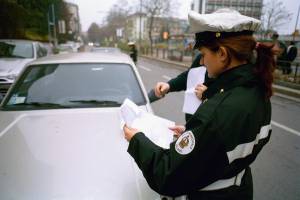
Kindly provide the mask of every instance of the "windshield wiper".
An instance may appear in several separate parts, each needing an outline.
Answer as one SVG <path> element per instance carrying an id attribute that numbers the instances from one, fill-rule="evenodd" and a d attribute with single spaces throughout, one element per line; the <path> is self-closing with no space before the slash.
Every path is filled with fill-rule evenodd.
<path id="1" fill-rule="evenodd" d="M 104 106 L 120 106 L 121 104 L 121 103 L 117 101 L 103 100 L 73 100 L 68 102 L 75 103 L 79 103 L 90 104 L 94 104 Z"/>
<path id="2" fill-rule="evenodd" d="M 9 105 L 10 106 L 29 106 L 40 107 L 61 108 L 69 108 L 71 107 L 60 104 L 55 103 L 43 102 L 27 102 L 25 103 L 21 103 Z"/>
<path id="3" fill-rule="evenodd" d="M 16 55 L 0 55 L 1 58 L 27 58 L 27 57 Z"/>
<path id="4" fill-rule="evenodd" d="M 10 57 L 15 58 L 28 58 L 23 56 L 18 55 L 10 55 Z"/>

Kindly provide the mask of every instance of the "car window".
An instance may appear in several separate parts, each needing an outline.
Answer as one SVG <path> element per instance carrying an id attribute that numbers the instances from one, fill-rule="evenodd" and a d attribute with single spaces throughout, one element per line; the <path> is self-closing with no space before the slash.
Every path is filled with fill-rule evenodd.
<path id="1" fill-rule="evenodd" d="M 43 57 L 47 55 L 47 51 L 44 47 L 43 45 L 39 44 L 37 44 L 37 54 L 38 58 Z"/>
<path id="2" fill-rule="evenodd" d="M 25 71 L 8 96 L 7 100 L 3 104 L 4 109 L 22 110 L 27 109 L 40 109 L 47 108 L 51 106 L 64 107 L 70 108 L 77 107 L 114 107 L 119 106 L 127 97 L 139 105 L 144 105 L 146 102 L 140 86 L 135 74 L 131 66 L 126 64 L 50 64 L 48 65 L 37 65 L 28 67 Z"/>
<path id="3" fill-rule="evenodd" d="M 27 42 L 15 41 L 0 41 L 0 57 L 11 58 L 33 58 L 33 47 L 32 43 Z"/>

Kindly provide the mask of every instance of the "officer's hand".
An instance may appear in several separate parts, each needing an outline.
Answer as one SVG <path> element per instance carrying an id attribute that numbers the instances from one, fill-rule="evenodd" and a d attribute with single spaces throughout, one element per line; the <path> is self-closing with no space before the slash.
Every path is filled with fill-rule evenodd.
<path id="1" fill-rule="evenodd" d="M 123 129 L 125 137 L 125 139 L 129 142 L 134 135 L 139 132 L 141 132 L 137 130 L 137 129 L 129 127 L 126 125 L 124 125 Z"/>
<path id="2" fill-rule="evenodd" d="M 168 83 L 162 82 L 158 82 L 155 87 L 155 94 L 158 98 L 162 98 L 167 92 L 168 94 L 169 88 L 170 90 L 170 85 Z"/>
<path id="3" fill-rule="evenodd" d="M 195 93 L 197 97 L 201 100 L 202 96 L 204 91 L 208 89 L 207 88 L 206 86 L 202 84 L 198 84 L 195 89 Z"/>
<path id="4" fill-rule="evenodd" d="M 169 129 L 173 131 L 175 136 L 178 137 L 186 130 L 185 126 L 180 125 L 176 125 L 173 127 L 169 127 Z"/>

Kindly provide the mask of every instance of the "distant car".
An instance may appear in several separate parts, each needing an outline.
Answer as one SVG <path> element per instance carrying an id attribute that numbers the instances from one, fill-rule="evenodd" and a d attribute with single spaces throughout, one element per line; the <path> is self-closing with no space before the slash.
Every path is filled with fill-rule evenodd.
<path id="1" fill-rule="evenodd" d="M 119 48 L 109 47 L 93 47 L 91 50 L 91 52 L 98 52 L 113 53 L 121 53 L 121 50 Z"/>
<path id="2" fill-rule="evenodd" d="M 78 50 L 76 46 L 70 43 L 66 43 L 64 44 L 59 44 L 58 46 L 59 54 L 72 53 L 77 52 Z"/>
<path id="3" fill-rule="evenodd" d="M 89 53 L 77 53 L 51 56 L 37 60 L 27 67 L 9 91 L 0 108 L 0 199 L 12 199 L 16 200 L 27 199 L 73 199 L 138 200 L 158 200 L 162 197 L 152 190 L 151 190 L 134 161 L 127 152 L 128 143 L 124 138 L 120 125 L 119 108 L 125 98 L 129 98 L 147 112 L 152 112 L 146 92 L 134 63 L 126 54 Z"/>
<path id="4" fill-rule="evenodd" d="M 17 40 L 1 39 L 0 42 L 0 90 L 1 96 L 4 96 L 9 88 L 15 80 L 16 78 L 26 65 L 27 64 L 35 60 L 40 57 L 43 57 L 47 55 L 47 50 L 42 43 L 37 42 L 33 41 L 21 40 Z"/>

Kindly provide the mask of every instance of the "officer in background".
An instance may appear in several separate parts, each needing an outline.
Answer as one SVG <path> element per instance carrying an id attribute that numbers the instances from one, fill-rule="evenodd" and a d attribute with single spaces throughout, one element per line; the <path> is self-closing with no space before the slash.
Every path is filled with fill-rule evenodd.
<path id="1" fill-rule="evenodd" d="M 138 53 L 134 42 L 129 42 L 128 45 L 130 49 L 129 54 L 132 59 L 134 62 L 135 64 L 137 61 L 137 55 Z"/>
<path id="2" fill-rule="evenodd" d="M 287 64 L 285 69 L 283 69 L 283 74 L 290 74 L 292 71 L 292 67 L 291 69 L 292 62 L 296 59 L 298 52 L 298 50 L 296 46 L 295 47 L 295 42 L 293 41 L 291 41 L 290 44 L 287 49 L 286 60 Z"/>
<path id="3" fill-rule="evenodd" d="M 206 66 L 209 76 L 215 78 L 213 82 L 204 93 L 205 100 L 185 126 L 185 133 L 180 125 L 172 128 L 181 134 L 177 140 L 170 144 L 170 149 L 163 149 L 153 143 L 140 131 L 125 125 L 123 130 L 126 138 L 129 142 L 128 151 L 142 171 L 150 187 L 158 193 L 169 196 L 187 195 L 189 200 L 253 200 L 253 186 L 250 166 L 264 146 L 269 141 L 271 134 L 271 107 L 270 98 L 272 94 L 272 75 L 275 65 L 274 54 L 272 50 L 272 46 L 256 42 L 253 36 L 253 32 L 257 31 L 261 24 L 259 20 L 242 15 L 236 11 L 228 9 L 222 9 L 210 14 L 200 14 L 192 11 L 189 15 L 189 19 L 192 30 L 196 35 L 196 42 L 195 47 L 201 51 L 202 55 L 201 63 Z M 253 51 L 257 51 L 255 59 Z"/>

